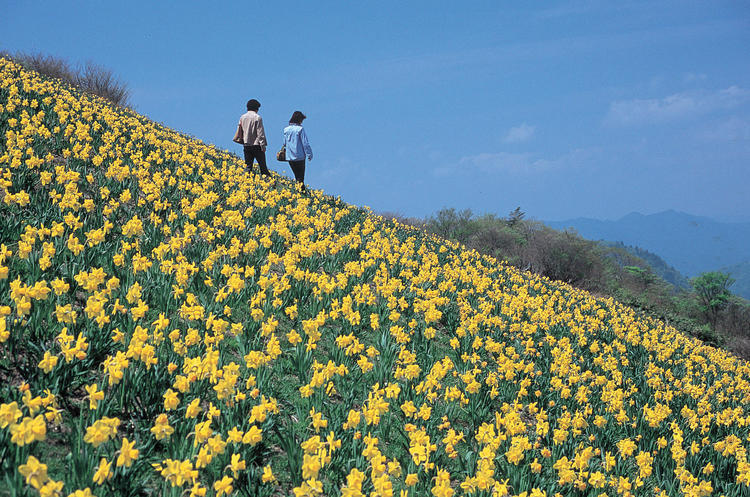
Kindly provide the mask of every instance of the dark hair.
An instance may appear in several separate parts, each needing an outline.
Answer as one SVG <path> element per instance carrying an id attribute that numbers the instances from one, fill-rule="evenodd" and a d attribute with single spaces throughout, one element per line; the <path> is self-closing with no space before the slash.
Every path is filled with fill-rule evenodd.
<path id="1" fill-rule="evenodd" d="M 296 124 L 301 125 L 303 120 L 307 118 L 306 117 L 301 111 L 294 111 L 293 115 L 292 116 L 289 121 L 290 124 Z"/>
<path id="2" fill-rule="evenodd" d="M 257 111 L 260 107 L 260 103 L 258 100 L 254 99 L 250 99 L 247 103 L 247 110 L 250 111 Z"/>

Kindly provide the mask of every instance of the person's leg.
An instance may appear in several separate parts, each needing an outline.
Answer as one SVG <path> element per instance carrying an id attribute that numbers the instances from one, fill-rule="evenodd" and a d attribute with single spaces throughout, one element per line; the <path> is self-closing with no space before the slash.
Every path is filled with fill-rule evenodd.
<path id="1" fill-rule="evenodd" d="M 263 151 L 261 146 L 257 145 L 258 146 L 254 146 L 254 151 L 255 157 L 259 165 L 262 174 L 271 178 L 271 174 L 267 167 L 265 151 Z"/>
<path id="2" fill-rule="evenodd" d="M 245 146 L 243 147 L 245 163 L 246 163 L 249 172 L 252 172 L 253 168 L 254 156 L 253 151 L 251 146 Z"/>
<path id="3" fill-rule="evenodd" d="M 305 190 L 304 180 L 305 166 L 305 159 L 297 161 L 289 161 L 290 165 L 295 176 L 296 181 L 301 184 L 302 190 Z"/>

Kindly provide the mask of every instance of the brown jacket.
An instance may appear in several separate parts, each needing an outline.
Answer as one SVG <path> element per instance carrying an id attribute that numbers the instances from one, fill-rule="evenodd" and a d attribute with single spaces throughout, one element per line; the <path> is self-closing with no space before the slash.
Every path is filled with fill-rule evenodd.
<path id="1" fill-rule="evenodd" d="M 243 146 L 260 145 L 262 150 L 266 150 L 267 143 L 263 123 L 261 116 L 254 111 L 248 111 L 240 117 L 239 124 L 242 128 L 243 132 Z"/>

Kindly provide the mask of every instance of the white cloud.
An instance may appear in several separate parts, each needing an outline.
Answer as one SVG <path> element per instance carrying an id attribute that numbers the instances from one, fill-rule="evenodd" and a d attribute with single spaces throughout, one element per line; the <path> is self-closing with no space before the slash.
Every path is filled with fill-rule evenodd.
<path id="1" fill-rule="evenodd" d="M 536 158 L 528 153 L 517 153 L 500 152 L 496 153 L 482 153 L 464 157 L 459 160 L 459 168 L 465 168 L 467 167 L 485 172 L 505 171 L 515 173 L 536 171 L 547 169 L 553 165 L 553 162 L 542 158 Z"/>
<path id="2" fill-rule="evenodd" d="M 687 118 L 716 111 L 735 108 L 750 100 L 750 91 L 737 86 L 731 86 L 725 89 L 713 91 L 689 91 L 678 93 L 659 99 L 637 99 L 612 102 L 605 120 L 606 124 L 631 125 L 670 121 Z"/>
<path id="3" fill-rule="evenodd" d="M 316 167 L 318 176 L 324 179 L 342 180 L 344 178 L 350 179 L 354 175 L 360 175 L 362 172 L 362 168 L 356 163 L 348 157 L 340 157 L 336 160 L 328 161 L 322 164 L 314 164 Z M 291 178 L 293 175 L 290 170 Z M 309 163 L 307 167 L 311 167 Z"/>
<path id="4" fill-rule="evenodd" d="M 683 75 L 683 79 L 685 83 L 691 83 L 702 82 L 707 79 L 707 75 L 704 73 L 697 73 L 689 72 Z"/>
<path id="5" fill-rule="evenodd" d="M 458 165 L 453 165 L 441 167 L 434 170 L 434 174 L 438 176 L 454 175 L 457 169 L 461 170 L 474 171 L 489 174 L 500 172 L 510 174 L 528 174 L 545 173 L 557 169 L 573 167 L 578 167 L 591 162 L 599 149 L 575 149 L 560 157 L 551 159 L 536 156 L 530 153 L 511 153 L 507 152 L 481 153 L 463 157 L 458 161 Z"/>
<path id="6" fill-rule="evenodd" d="M 606 5 L 592 0 L 574 0 L 570 1 L 562 2 L 552 7 L 539 11 L 538 16 L 542 18 L 555 18 L 575 16 L 586 14 L 603 7 L 606 8 Z"/>
<path id="7" fill-rule="evenodd" d="M 720 142 L 741 142 L 750 141 L 750 122 L 744 119 L 734 116 L 722 122 L 707 129 L 703 134 L 703 138 L 709 141 Z"/>
<path id="8" fill-rule="evenodd" d="M 530 125 L 523 123 L 518 126 L 510 128 L 509 130 L 503 139 L 503 142 L 508 143 L 516 143 L 523 142 L 527 141 L 532 138 L 535 132 L 535 127 Z"/>

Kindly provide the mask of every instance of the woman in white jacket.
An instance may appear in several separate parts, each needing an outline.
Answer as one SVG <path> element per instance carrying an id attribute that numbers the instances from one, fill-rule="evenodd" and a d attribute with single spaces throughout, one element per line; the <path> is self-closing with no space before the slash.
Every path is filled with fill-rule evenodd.
<path id="1" fill-rule="evenodd" d="M 304 183 L 305 165 L 305 159 L 311 161 L 313 157 L 312 151 L 305 131 L 302 126 L 302 122 L 306 117 L 301 111 L 295 111 L 290 119 L 289 124 L 283 131 L 286 160 L 288 161 L 298 183 L 300 183 L 302 191 L 306 190 Z"/>

